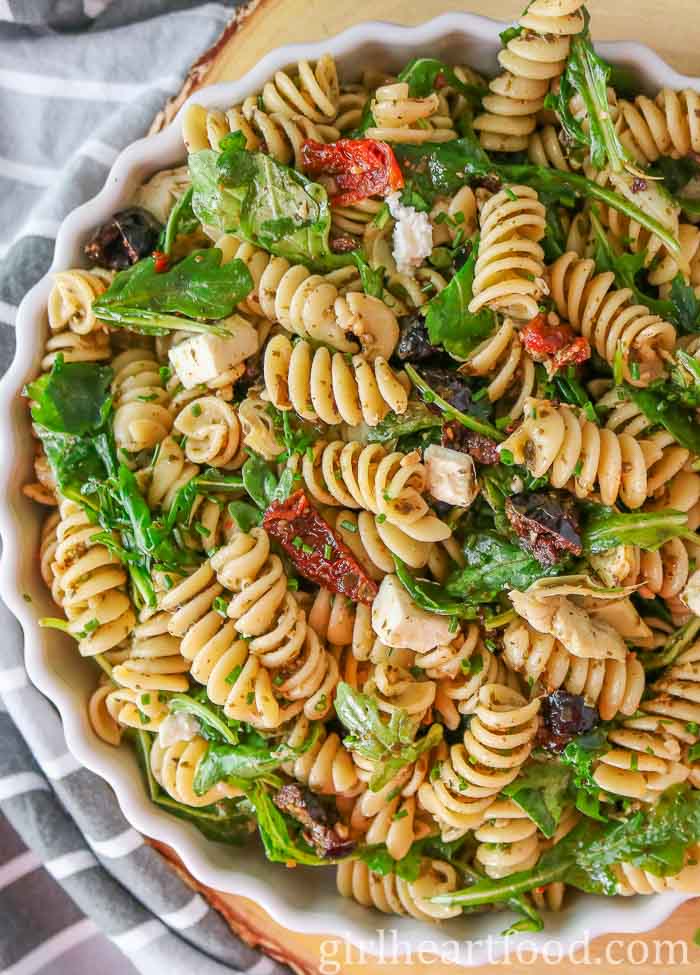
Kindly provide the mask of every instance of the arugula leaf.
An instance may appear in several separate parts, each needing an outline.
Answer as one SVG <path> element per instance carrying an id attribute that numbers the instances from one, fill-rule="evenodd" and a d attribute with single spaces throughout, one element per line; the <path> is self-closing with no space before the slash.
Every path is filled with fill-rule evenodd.
<path id="1" fill-rule="evenodd" d="M 659 175 L 663 177 L 664 184 L 670 193 L 676 196 L 692 181 L 700 176 L 700 164 L 691 154 L 677 159 L 667 156 L 662 156 L 656 160 L 651 169 L 652 175 Z"/>
<path id="2" fill-rule="evenodd" d="M 233 133 L 221 141 L 222 153 L 204 150 L 190 155 L 188 159 L 193 188 L 193 210 L 201 223 L 212 226 L 223 232 L 230 232 L 276 255 L 323 269 L 348 265 L 355 260 L 351 254 L 335 255 L 330 251 L 329 238 L 331 222 L 330 207 L 325 189 L 294 169 L 277 162 L 265 153 L 247 151 L 242 133 Z"/>
<path id="3" fill-rule="evenodd" d="M 673 320 L 684 334 L 697 334 L 700 330 L 700 303 L 695 293 L 695 289 L 683 279 L 683 275 L 679 272 L 673 280 L 671 288 L 671 300 L 674 310 Z"/>
<path id="4" fill-rule="evenodd" d="M 27 385 L 23 394 L 33 400 L 31 408 L 32 420 L 51 432 L 79 436 L 94 432 L 104 424 L 111 407 L 110 386 L 114 374 L 112 368 L 89 362 L 65 362 L 63 355 L 58 355 L 50 371 Z"/>
<path id="5" fill-rule="evenodd" d="M 595 761 L 609 750 L 606 727 L 599 725 L 596 729 L 588 734 L 580 735 L 567 744 L 560 758 L 561 762 L 573 771 L 572 787 L 576 790 L 576 808 L 589 818 L 603 822 L 608 820 L 600 811 L 602 789 L 593 780 L 593 768 Z"/>
<path id="6" fill-rule="evenodd" d="M 275 805 L 263 783 L 253 781 L 246 789 L 246 796 L 255 809 L 260 836 L 268 859 L 273 862 L 288 863 L 296 863 L 308 866 L 323 866 L 337 862 L 329 858 L 323 858 L 314 853 L 304 839 L 290 832 L 290 822 Z"/>
<path id="7" fill-rule="evenodd" d="M 514 896 L 558 880 L 587 892 L 611 895 L 617 893 L 617 882 L 610 868 L 615 863 L 626 862 L 659 876 L 674 875 L 682 868 L 686 849 L 700 840 L 700 792 L 684 786 L 678 786 L 664 792 L 657 804 L 621 822 L 611 821 L 604 824 L 585 818 L 562 841 L 546 851 L 535 868 L 513 874 L 500 880 L 485 879 L 461 891 L 434 897 L 436 903 L 461 905 L 465 908 L 507 901 Z"/>
<path id="8" fill-rule="evenodd" d="M 438 196 L 451 196 L 467 182 L 490 177 L 497 179 L 496 168 L 474 134 L 468 131 L 462 138 L 443 143 L 425 143 L 421 146 L 397 143 L 392 147 L 403 172 L 408 187 L 422 196 L 426 202 L 426 208 L 430 209 Z"/>
<path id="9" fill-rule="evenodd" d="M 558 95 L 549 94 L 545 102 L 546 106 L 556 111 L 570 144 L 589 150 L 592 163 L 599 170 L 608 166 L 615 172 L 621 172 L 627 160 L 627 154 L 618 137 L 611 115 L 607 91 L 612 67 L 597 54 L 592 45 L 588 23 L 588 13 L 584 10 L 585 24 L 583 31 L 572 38 L 566 69 L 560 80 Z M 585 124 L 573 116 L 570 106 L 577 93 L 585 106 Z"/>
<path id="10" fill-rule="evenodd" d="M 433 581 L 414 577 L 410 572 L 405 564 L 398 556 L 393 555 L 397 577 L 416 604 L 420 607 L 430 612 L 441 615 L 446 615 L 457 618 L 475 618 L 475 609 L 467 607 L 461 599 L 451 599 L 446 596 L 442 585 Z"/>
<path id="11" fill-rule="evenodd" d="M 679 403 L 675 403 L 669 400 L 663 389 L 655 389 L 650 387 L 642 388 L 625 386 L 625 393 L 640 409 L 653 426 L 663 426 L 674 438 L 678 444 L 696 454 L 700 453 L 700 428 L 693 414 Z"/>
<path id="12" fill-rule="evenodd" d="M 253 282 L 247 266 L 238 259 L 222 265 L 222 253 L 217 247 L 194 251 L 167 271 L 157 272 L 154 257 L 145 258 L 126 270 L 118 273 L 110 286 L 93 304 L 93 310 L 98 318 L 120 325 L 120 319 L 128 319 L 132 312 L 145 311 L 154 314 L 185 316 L 189 320 L 220 320 L 232 314 L 236 307 L 252 290 Z M 182 328 L 191 327 L 187 322 Z"/>
<path id="13" fill-rule="evenodd" d="M 425 98 L 435 90 L 436 82 L 439 77 L 449 86 L 477 104 L 487 91 L 486 87 L 462 82 L 455 73 L 454 69 L 438 59 L 430 58 L 416 58 L 409 62 L 402 70 L 398 76 L 398 81 L 408 83 L 410 97 L 417 98 Z"/>
<path id="14" fill-rule="evenodd" d="M 700 361 L 681 348 L 676 348 L 674 355 L 675 361 L 670 373 L 670 382 L 675 387 L 674 393 L 684 405 L 693 408 L 700 408 Z"/>
<path id="15" fill-rule="evenodd" d="M 544 762 L 532 760 L 521 771 L 516 779 L 502 790 L 503 794 L 513 799 L 537 826 L 546 838 L 551 838 L 555 833 L 565 807 L 571 775 L 571 770 L 556 762 Z"/>
<path id="16" fill-rule="evenodd" d="M 442 421 L 439 415 L 435 414 L 419 401 L 409 401 L 406 411 L 402 414 L 389 413 L 377 426 L 368 429 L 366 441 L 384 443 L 425 430 L 442 427 Z"/>
<path id="17" fill-rule="evenodd" d="M 200 474 L 192 478 L 177 490 L 171 504 L 165 523 L 167 531 L 171 531 L 176 524 L 184 524 L 189 525 L 193 513 L 195 501 L 201 496 L 239 491 L 243 486 L 243 479 L 239 474 L 228 475 L 215 468 L 208 468 Z"/>
<path id="18" fill-rule="evenodd" d="M 442 345 L 448 353 L 457 359 L 464 360 L 478 343 L 492 334 L 496 327 L 496 317 L 491 309 L 485 308 L 476 314 L 470 313 L 468 307 L 473 297 L 473 283 L 478 250 L 478 237 L 472 241 L 471 252 L 463 265 L 452 278 L 447 286 L 428 303 L 426 322 L 429 338 L 432 345 Z"/>
<path id="19" fill-rule="evenodd" d="M 272 749 L 267 741 L 254 731 L 248 731 L 244 740 L 229 744 L 210 743 L 207 752 L 199 762 L 194 781 L 194 789 L 197 795 L 202 795 L 219 782 L 226 781 L 244 788 L 246 782 L 267 777 L 284 763 L 307 751 L 319 740 L 320 724 L 314 721 L 311 726 L 311 733 L 299 748 L 295 748 L 283 743 Z"/>
<path id="20" fill-rule="evenodd" d="M 263 458 L 251 451 L 241 470 L 243 483 L 243 487 L 254 502 L 261 510 L 265 510 L 272 501 L 286 499 L 292 491 L 294 484 L 294 476 L 291 468 L 286 468 L 278 479 Z"/>
<path id="21" fill-rule="evenodd" d="M 566 570 L 564 565 L 544 567 L 528 552 L 494 532 L 487 531 L 467 538 L 463 548 L 466 564 L 464 568 L 457 569 L 447 578 L 444 588 L 448 595 L 462 599 L 469 605 L 495 601 L 502 592 L 512 589 L 523 591 L 540 578 L 559 574 Z"/>
<path id="22" fill-rule="evenodd" d="M 197 698 L 196 694 L 176 694 L 171 697 L 168 703 L 169 710 L 173 713 L 187 713 L 198 719 L 202 733 L 212 740 L 222 740 L 229 745 L 236 745 L 239 740 L 239 722 L 226 718 L 222 708 L 218 708 L 204 694 Z"/>
<path id="23" fill-rule="evenodd" d="M 231 516 L 236 522 L 238 529 L 242 532 L 249 532 L 251 528 L 259 525 L 262 519 L 262 514 L 260 510 L 244 501 L 233 501 L 228 503 L 228 511 Z"/>
<path id="24" fill-rule="evenodd" d="M 358 127 L 349 134 L 349 138 L 356 139 L 364 137 L 367 130 L 376 126 L 376 121 L 374 118 L 371 107 L 373 98 L 370 95 L 365 102 Z"/>
<path id="25" fill-rule="evenodd" d="M 365 294 L 382 299 L 384 291 L 384 278 L 386 269 L 384 267 L 372 268 L 364 256 L 360 251 L 353 251 L 352 253 L 358 268 L 363 289 Z"/>
<path id="26" fill-rule="evenodd" d="M 637 545 L 645 551 L 656 551 L 668 540 L 678 537 L 694 540 L 698 537 L 688 529 L 687 513 L 667 509 L 657 512 L 617 512 L 613 508 L 598 504 L 591 504 L 581 532 L 581 536 L 585 553 L 596 554 L 617 546 L 628 544 Z"/>
<path id="27" fill-rule="evenodd" d="M 389 721 L 385 722 L 374 699 L 354 689 L 344 682 L 339 682 L 336 693 L 335 708 L 339 720 L 350 733 L 344 740 L 346 747 L 375 762 L 375 769 L 369 784 L 371 791 L 378 791 L 385 785 L 405 766 L 416 761 L 420 755 L 436 746 L 442 739 L 443 727 L 434 723 L 422 738 L 416 739 L 417 723 L 403 708 L 392 711 Z"/>
<path id="28" fill-rule="evenodd" d="M 193 190 L 191 185 L 175 204 L 170 212 L 163 236 L 161 249 L 166 255 L 170 255 L 176 239 L 179 234 L 190 234 L 200 225 L 192 209 L 192 202 Z"/>

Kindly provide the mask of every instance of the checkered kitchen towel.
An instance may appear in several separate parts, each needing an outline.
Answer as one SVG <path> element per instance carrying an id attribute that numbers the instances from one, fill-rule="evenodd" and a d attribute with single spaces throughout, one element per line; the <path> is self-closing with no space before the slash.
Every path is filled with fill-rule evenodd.
<path id="1" fill-rule="evenodd" d="M 281 975 L 283 968 L 240 943 L 199 895 L 195 895 L 126 822 L 109 787 L 68 755 L 58 715 L 48 700 L 29 684 L 23 664 L 22 636 L 17 622 L 0 605 L 0 808 L 13 828 L 0 818 L 0 971 L 14 975 L 70 975 L 97 970 L 100 974 L 211 975 L 240 971 L 262 975 Z M 167 97 L 180 90 L 188 66 L 217 38 L 232 14 L 231 4 L 155 0 L 0 0 L 0 371 L 4 372 L 13 357 L 15 307 L 50 264 L 58 224 L 69 211 L 98 192 L 118 151 L 144 133 Z"/>

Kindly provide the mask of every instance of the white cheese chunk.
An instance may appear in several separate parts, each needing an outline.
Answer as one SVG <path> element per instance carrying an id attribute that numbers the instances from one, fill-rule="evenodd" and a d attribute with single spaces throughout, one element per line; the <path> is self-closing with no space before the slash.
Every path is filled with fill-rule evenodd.
<path id="1" fill-rule="evenodd" d="M 430 613 L 417 606 L 412 600 L 403 586 L 395 575 L 386 575 L 382 582 L 372 607 L 372 625 L 379 639 L 387 646 L 404 648 L 421 653 L 428 652 L 437 646 L 450 643 L 454 636 L 450 632 L 450 621 L 448 617 Z"/>
<path id="2" fill-rule="evenodd" d="M 200 334 L 173 347 L 169 353 L 169 359 L 180 381 L 186 390 L 198 385 L 208 383 L 238 364 L 257 351 L 258 345 L 258 334 L 251 325 L 238 315 L 234 315 L 222 322 L 232 334 L 228 339 L 210 334 Z"/>
<path id="3" fill-rule="evenodd" d="M 435 499 L 448 504 L 465 508 L 472 504 L 479 491 L 474 462 L 470 455 L 453 449 L 431 444 L 424 452 L 423 458 L 427 473 L 427 487 L 429 492 Z"/>
<path id="4" fill-rule="evenodd" d="M 199 734 L 199 723 L 195 717 L 184 712 L 170 713 L 161 723 L 158 730 L 159 743 L 162 748 L 167 748 L 181 741 L 190 741 Z"/>
<path id="5" fill-rule="evenodd" d="M 388 195 L 385 199 L 392 217 L 396 220 L 393 233 L 393 254 L 399 273 L 411 273 L 412 269 L 420 266 L 433 250 L 432 227 L 427 213 L 418 211 L 413 207 L 400 204 L 400 194 L 396 192 Z"/>

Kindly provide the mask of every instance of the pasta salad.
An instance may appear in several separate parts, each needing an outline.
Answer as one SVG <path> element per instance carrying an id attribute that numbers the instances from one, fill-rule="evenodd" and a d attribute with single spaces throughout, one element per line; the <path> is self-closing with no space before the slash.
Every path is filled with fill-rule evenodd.
<path id="1" fill-rule="evenodd" d="M 224 111 L 190 104 L 182 117 L 187 164 L 152 176 L 84 245 L 85 265 L 54 274 L 41 372 L 25 389 L 36 439 L 35 479 L 24 492 L 47 509 L 39 550 L 42 575 L 62 615 L 41 622 L 69 634 L 96 666 L 96 688 L 86 705 L 94 733 L 111 746 L 127 740 L 137 749 L 152 802 L 197 825 L 212 841 L 241 844 L 257 829 L 266 857 L 285 866 L 335 866 L 339 893 L 381 911 L 437 921 L 501 905 L 517 915 L 513 930 L 540 930 L 543 910 L 561 909 L 570 888 L 607 896 L 700 890 L 700 300 L 700 94 L 666 89 L 649 98 L 595 52 L 583 0 L 532 0 L 516 26 L 504 30 L 496 78 L 429 57 L 413 59 L 395 77 L 377 65 L 346 81 L 329 55 L 276 72 L 259 93 Z"/>

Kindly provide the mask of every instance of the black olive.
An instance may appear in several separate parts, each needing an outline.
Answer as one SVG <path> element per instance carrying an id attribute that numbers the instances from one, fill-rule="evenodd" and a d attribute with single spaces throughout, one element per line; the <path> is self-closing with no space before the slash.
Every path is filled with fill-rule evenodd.
<path id="1" fill-rule="evenodd" d="M 130 207 L 117 213 L 108 221 L 97 228 L 83 249 L 87 257 L 95 265 L 116 270 L 124 270 L 150 254 L 156 248 L 162 227 L 150 212 L 138 207 Z"/>
<path id="2" fill-rule="evenodd" d="M 496 441 L 467 428 L 460 421 L 452 420 L 444 423 L 442 428 L 441 445 L 462 452 L 468 453 L 477 463 L 488 465 L 499 464 L 500 458 Z"/>
<path id="3" fill-rule="evenodd" d="M 541 709 L 543 724 L 538 735 L 538 743 L 550 751 L 561 752 L 569 742 L 580 735 L 588 733 L 598 725 L 600 718 L 597 709 L 586 704 L 583 697 L 563 690 L 557 690 L 542 700 Z"/>
<path id="4" fill-rule="evenodd" d="M 570 553 L 577 556 L 583 551 L 579 528 L 578 514 L 571 498 L 567 495 L 562 495 L 552 492 L 519 493 L 506 499 L 505 512 L 512 527 L 523 543 L 524 547 L 534 555 L 542 565 L 550 566 L 555 564 Z"/>
<path id="5" fill-rule="evenodd" d="M 485 420 L 490 416 L 491 408 L 489 401 L 485 398 L 477 401 L 473 399 L 473 392 L 468 379 L 456 371 L 443 368 L 428 368 L 421 371 L 421 376 L 434 392 L 456 409 L 462 412 Z"/>
<path id="6" fill-rule="evenodd" d="M 400 336 L 395 354 L 400 361 L 414 363 L 423 362 L 440 354 L 441 350 L 430 343 L 425 320 L 420 314 L 405 315 L 399 318 Z"/>

